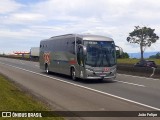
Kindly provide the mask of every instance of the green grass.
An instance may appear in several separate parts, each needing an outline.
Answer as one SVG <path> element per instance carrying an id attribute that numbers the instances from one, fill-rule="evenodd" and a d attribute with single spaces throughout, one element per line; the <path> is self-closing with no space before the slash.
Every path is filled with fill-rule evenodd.
<path id="1" fill-rule="evenodd" d="M 7 80 L 8 79 L 1 75 L 0 76 L 0 111 L 49 111 L 50 109 L 46 107 L 46 105 L 39 101 L 37 101 L 32 97 L 28 94 L 23 92 L 19 89 L 13 84 Z M 44 118 L 24 118 L 22 119 L 29 120 L 64 120 L 63 118 L 59 117 L 46 117 Z M 19 120 L 23 118 L 21 118 L 0 118 L 2 120 Z"/>
<path id="2" fill-rule="evenodd" d="M 140 60 L 136 59 L 132 59 L 126 58 L 124 59 L 117 59 L 118 64 L 119 63 L 126 64 L 134 64 Z"/>
<path id="3" fill-rule="evenodd" d="M 126 64 L 134 64 L 138 62 L 140 60 L 138 59 L 133 59 L 128 58 L 124 59 L 117 59 L 118 64 L 119 63 Z M 154 62 L 158 65 L 160 65 L 160 59 L 148 59 L 146 60 L 151 60 L 156 61 Z"/>

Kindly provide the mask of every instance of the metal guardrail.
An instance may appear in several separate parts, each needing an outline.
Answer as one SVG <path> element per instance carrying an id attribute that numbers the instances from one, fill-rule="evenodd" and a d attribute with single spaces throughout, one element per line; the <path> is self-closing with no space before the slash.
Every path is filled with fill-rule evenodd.
<path id="1" fill-rule="evenodd" d="M 40 60 L 37 58 L 33 59 L 35 58 L 27 58 L 23 57 L 25 58 L 14 56 L 12 56 L 0 55 L 0 57 L 9 58 L 22 60 L 32 61 L 37 62 Z"/>
<path id="2" fill-rule="evenodd" d="M 160 78 L 160 68 L 158 67 L 159 68 L 144 67 L 134 67 L 133 65 L 125 64 L 127 65 L 123 64 L 118 64 L 117 66 L 117 70 L 118 72 L 127 74 L 130 73 L 128 74 L 132 74 L 136 75 L 134 74 L 147 77 L 157 78 Z"/>

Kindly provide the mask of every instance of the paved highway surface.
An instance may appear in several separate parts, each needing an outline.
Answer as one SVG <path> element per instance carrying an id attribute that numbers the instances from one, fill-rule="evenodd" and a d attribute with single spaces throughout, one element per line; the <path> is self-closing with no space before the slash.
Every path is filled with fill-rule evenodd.
<path id="1" fill-rule="evenodd" d="M 55 74 L 46 75 L 43 71 L 39 69 L 39 63 L 35 62 L 19 60 L 14 59 L 2 58 L 0 56 L 0 73 L 4 74 L 30 92 L 36 96 L 46 101 L 50 104 L 51 108 L 56 110 L 77 111 L 156 111 L 160 111 L 160 79 L 156 79 L 140 77 L 132 76 L 128 75 L 118 74 L 115 81 L 111 81 L 105 80 L 104 82 L 92 81 L 78 80 L 80 81 L 72 81 L 69 77 Z M 112 117 L 113 118 L 103 118 L 105 117 L 98 118 L 86 117 L 84 116 L 78 119 L 86 119 L 88 120 L 99 119 L 119 120 L 120 118 Z M 152 118 L 143 118 L 139 117 L 135 118 L 134 117 L 128 119 L 142 120 L 149 120 Z M 129 120 L 126 118 L 121 118 L 122 120 Z M 157 119 L 159 118 L 154 118 Z"/>

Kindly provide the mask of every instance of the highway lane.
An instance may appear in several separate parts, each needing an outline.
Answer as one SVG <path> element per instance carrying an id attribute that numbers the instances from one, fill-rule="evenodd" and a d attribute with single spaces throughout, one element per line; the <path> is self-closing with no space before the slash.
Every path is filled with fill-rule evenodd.
<path id="1" fill-rule="evenodd" d="M 70 110 L 152 110 L 150 108 L 135 104 L 132 102 L 128 102 L 119 98 L 117 99 L 114 95 L 121 97 L 125 99 L 128 99 L 142 103 L 151 107 L 155 107 L 156 109 L 160 109 L 159 99 L 160 101 L 160 95 L 158 94 L 159 90 L 158 84 L 160 84 L 160 80 L 155 80 L 142 78 L 134 77 L 123 75 L 118 75 L 116 80 L 122 82 L 111 82 L 105 81 L 102 83 L 96 81 L 92 82 L 78 81 L 72 81 L 69 77 L 56 75 L 53 74 L 49 75 L 44 74 L 42 70 L 39 69 L 38 63 L 34 62 L 17 60 L 14 59 L 0 58 L 0 72 L 10 77 L 15 81 L 27 88 L 37 95 L 43 96 L 45 98 L 51 103 L 53 102 L 55 104 L 61 103 L 60 107 Z M 68 82 L 74 84 L 70 84 L 63 82 L 59 81 L 59 79 Z M 108 93 L 112 95 L 112 97 L 103 93 Z M 85 89 L 79 86 L 90 88 L 91 89 Z M 28 72 L 32 70 L 34 72 Z M 141 85 L 143 86 L 136 86 Z"/>
<path id="2" fill-rule="evenodd" d="M 116 80 L 117 82 L 104 81 L 103 83 L 98 82 L 94 81 L 92 82 L 78 81 L 78 82 L 70 80 L 70 78 L 68 78 L 65 76 L 61 76 L 53 75 L 53 74 L 49 76 L 62 79 L 66 81 L 67 81 L 81 85 L 95 89 L 101 91 L 105 92 L 122 97 L 128 99 L 132 100 L 158 108 L 160 108 L 159 99 L 160 101 L 160 95 L 159 93 L 160 89 L 159 84 L 160 86 L 160 80 L 156 79 L 139 77 L 131 76 L 126 75 L 118 74 Z M 25 61 L 12 59 L 2 58 L 0 60 L 1 61 L 5 63 L 13 65 L 21 68 L 25 68 L 25 69 L 40 73 L 44 72 L 43 71 L 39 69 L 39 63 L 35 62 Z"/>

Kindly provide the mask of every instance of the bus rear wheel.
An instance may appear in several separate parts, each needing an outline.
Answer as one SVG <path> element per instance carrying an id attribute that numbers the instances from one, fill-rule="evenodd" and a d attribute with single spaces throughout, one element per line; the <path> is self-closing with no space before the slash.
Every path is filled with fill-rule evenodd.
<path id="1" fill-rule="evenodd" d="M 76 81 L 74 80 L 76 80 L 76 73 L 74 68 L 71 68 L 71 76 L 72 80 Z"/>

